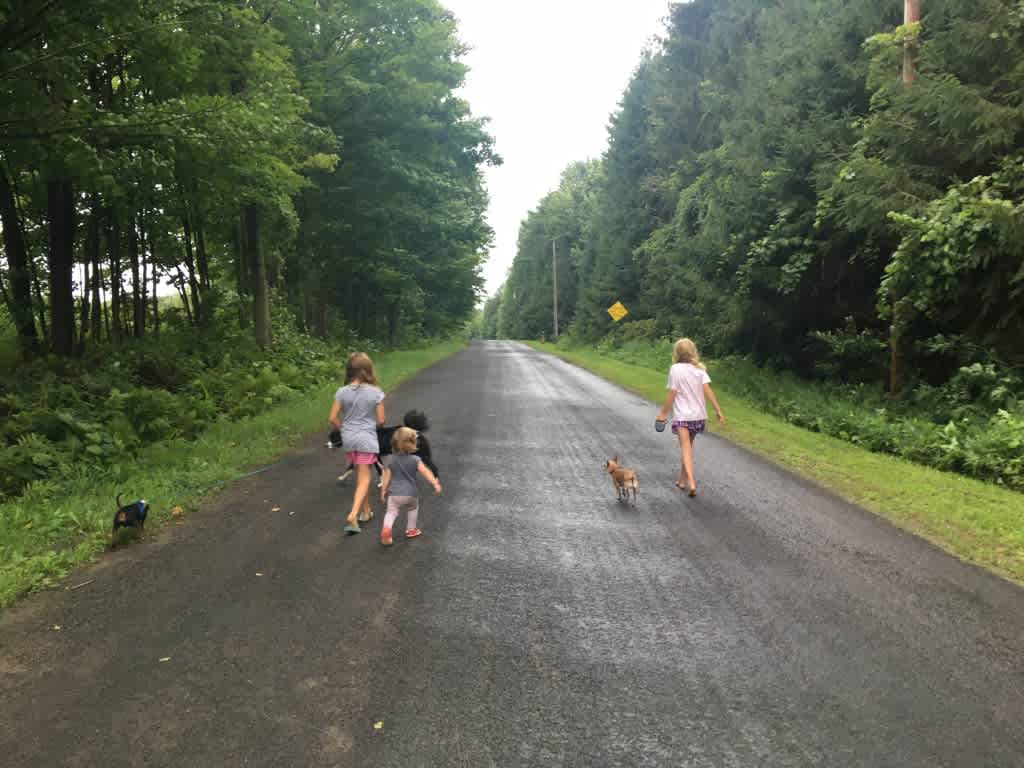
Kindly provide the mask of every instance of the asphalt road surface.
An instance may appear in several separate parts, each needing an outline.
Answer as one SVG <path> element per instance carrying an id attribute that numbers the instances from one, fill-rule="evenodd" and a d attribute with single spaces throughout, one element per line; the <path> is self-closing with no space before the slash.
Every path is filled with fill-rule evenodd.
<path id="1" fill-rule="evenodd" d="M 700 497 L 691 501 L 674 487 L 677 451 L 670 435 L 653 432 L 654 407 L 566 363 L 511 343 L 479 343 L 406 383 L 388 399 L 389 423 L 413 405 L 428 411 L 445 494 L 423 502 L 422 538 L 383 549 L 378 540 L 380 514 L 365 535 L 344 539 L 341 530 L 351 488 L 337 484 L 340 461 L 316 435 L 277 466 L 228 490 L 187 522 L 76 573 L 67 584 L 96 580 L 81 589 L 36 595 L 0 619 L 0 765 L 13 766 L 468 766 L 1000 766 L 1024 766 L 1024 591 L 969 566 L 714 436 L 699 438 L 696 451 Z M 640 472 L 639 505 L 619 505 L 601 462 L 615 452 Z"/>

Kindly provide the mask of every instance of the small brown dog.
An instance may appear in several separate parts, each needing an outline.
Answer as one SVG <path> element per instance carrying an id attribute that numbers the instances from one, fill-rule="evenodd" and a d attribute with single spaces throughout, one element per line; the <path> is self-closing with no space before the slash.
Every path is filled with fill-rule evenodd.
<path id="1" fill-rule="evenodd" d="M 638 488 L 638 476 L 635 470 L 631 469 L 619 468 L 617 455 L 604 463 L 604 468 L 611 477 L 620 502 L 628 502 L 630 490 L 632 490 L 632 504 L 635 508 Z"/>

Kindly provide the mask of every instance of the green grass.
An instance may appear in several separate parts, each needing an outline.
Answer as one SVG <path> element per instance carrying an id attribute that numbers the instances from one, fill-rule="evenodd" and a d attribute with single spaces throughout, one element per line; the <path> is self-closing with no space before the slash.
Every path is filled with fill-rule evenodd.
<path id="1" fill-rule="evenodd" d="M 188 513 L 196 511 L 209 493 L 276 459 L 298 440 L 325 423 L 336 384 L 306 392 L 251 419 L 218 422 L 193 441 L 178 440 L 149 446 L 127 467 L 123 467 L 121 482 L 98 482 L 87 471 L 60 481 L 38 483 L 21 496 L 0 506 L 0 608 L 6 607 L 27 592 L 56 584 L 70 569 L 95 557 L 108 543 L 115 494 L 145 497 L 152 507 L 147 522 L 147 532 L 169 517 L 172 506 L 180 506 Z M 374 360 L 383 388 L 390 389 L 416 372 L 460 350 L 463 342 L 448 342 L 422 349 L 384 353 Z"/>
<path id="2" fill-rule="evenodd" d="M 713 386 L 728 420 L 724 427 L 709 421 L 711 430 L 786 467 L 849 500 L 930 541 L 954 555 L 987 568 L 1015 582 L 1024 584 L 1024 495 L 972 479 L 923 467 L 899 458 L 878 454 L 821 434 L 802 429 L 765 414 L 756 404 L 730 393 L 728 380 L 716 378 Z M 590 350 L 530 342 L 534 348 L 566 359 L 659 404 L 664 400 L 666 371 L 623 363 Z"/>

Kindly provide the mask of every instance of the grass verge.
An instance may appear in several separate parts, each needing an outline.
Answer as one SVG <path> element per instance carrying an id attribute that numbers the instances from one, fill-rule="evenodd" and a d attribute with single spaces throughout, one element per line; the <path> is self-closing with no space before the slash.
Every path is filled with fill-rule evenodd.
<path id="1" fill-rule="evenodd" d="M 146 528 L 155 528 L 168 517 L 173 506 L 193 511 L 205 496 L 280 456 L 297 440 L 324 424 L 336 384 L 308 391 L 253 418 L 240 421 L 222 421 L 210 427 L 195 441 L 176 440 L 146 447 L 129 466 L 121 468 L 121 480 L 104 482 L 85 472 L 54 482 L 41 483 L 0 507 L 0 609 L 8 606 L 24 593 L 53 585 L 72 568 L 91 559 L 107 546 L 116 493 L 123 492 L 127 497 L 145 497 L 151 506 Z M 384 353 L 374 361 L 383 388 L 390 389 L 418 371 L 462 349 L 463 342 L 453 341 L 422 349 Z"/>
<path id="2" fill-rule="evenodd" d="M 926 539 L 954 555 L 987 568 L 1019 584 L 1024 584 L 1024 495 L 972 479 L 923 467 L 899 458 L 874 453 L 827 436 L 805 430 L 763 413 L 755 404 L 730 393 L 727 380 L 715 380 L 714 387 L 728 420 L 724 427 L 709 420 L 709 429 L 835 492 L 842 497 L 885 518 L 900 527 Z M 666 372 L 620 362 L 586 349 L 569 349 L 548 343 L 529 342 L 535 349 L 557 355 L 654 402 L 663 401 Z"/>

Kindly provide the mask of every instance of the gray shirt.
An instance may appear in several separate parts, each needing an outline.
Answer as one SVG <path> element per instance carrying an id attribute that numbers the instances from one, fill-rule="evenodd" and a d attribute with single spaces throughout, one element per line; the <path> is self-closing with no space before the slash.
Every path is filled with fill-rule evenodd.
<path id="1" fill-rule="evenodd" d="M 384 398 L 384 394 L 378 387 L 367 384 L 349 384 L 338 389 L 334 398 L 341 405 L 342 425 L 342 442 L 345 451 L 378 454 L 380 452 L 377 434 L 376 407 Z"/>
<path id="2" fill-rule="evenodd" d="M 388 488 L 389 494 L 393 496 L 418 497 L 419 492 L 417 478 L 421 461 L 420 457 L 409 454 L 393 454 L 385 458 L 385 464 L 391 471 L 391 478 Z"/>

